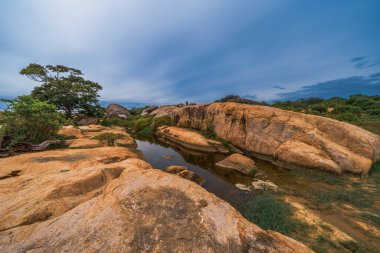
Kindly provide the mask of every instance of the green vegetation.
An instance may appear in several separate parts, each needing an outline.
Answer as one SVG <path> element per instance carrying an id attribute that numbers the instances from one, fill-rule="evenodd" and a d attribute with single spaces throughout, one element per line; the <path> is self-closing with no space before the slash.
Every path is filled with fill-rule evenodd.
<path id="1" fill-rule="evenodd" d="M 323 116 L 356 124 L 370 131 L 380 134 L 380 95 L 372 96 L 362 95 L 356 94 L 358 95 L 353 95 L 346 99 L 337 97 L 335 97 L 328 99 L 314 98 L 300 99 L 293 101 L 276 102 L 272 104 L 272 106 L 283 109 Z"/>
<path id="2" fill-rule="evenodd" d="M 108 132 L 110 133 L 102 133 L 92 138 L 101 141 L 106 141 L 108 142 L 108 146 L 113 146 L 115 145 L 115 141 L 119 139 L 125 138 L 125 136 L 124 134 L 114 133 Z"/>
<path id="3" fill-rule="evenodd" d="M 140 116 L 132 116 L 127 119 L 105 119 L 100 123 L 104 126 L 110 126 L 115 125 L 125 127 L 129 131 L 138 135 L 143 136 L 152 136 L 157 128 L 164 125 L 175 125 L 174 120 L 167 116 L 162 117 L 144 116 L 138 115 Z"/>
<path id="4" fill-rule="evenodd" d="M 20 71 L 20 74 L 24 75 L 33 80 L 42 84 L 34 88 L 32 92 L 32 97 L 56 105 L 59 110 L 63 110 L 67 118 L 72 118 L 74 112 L 87 115 L 88 116 L 100 116 L 103 112 L 98 102 L 98 91 L 102 89 L 102 86 L 97 83 L 84 79 L 80 70 L 60 65 L 53 66 L 51 65 L 43 66 L 33 63 Z"/>
<path id="5" fill-rule="evenodd" d="M 10 135 L 12 139 L 12 142 L 29 142 L 35 144 L 51 139 L 55 138 L 63 120 L 60 113 L 57 110 L 56 106 L 33 98 L 30 96 L 21 96 L 16 99 L 11 101 L 8 109 L 3 112 L 0 119 L 0 123 L 2 126 L 2 132 Z"/>
<path id="6" fill-rule="evenodd" d="M 293 207 L 287 203 L 281 200 L 276 196 L 271 193 L 266 192 L 255 196 L 246 204 L 242 208 L 242 212 L 246 219 L 256 224 L 265 229 L 268 229 L 280 232 L 284 234 L 289 235 L 293 233 L 298 230 L 303 230 L 307 229 L 307 225 L 293 217 Z"/>

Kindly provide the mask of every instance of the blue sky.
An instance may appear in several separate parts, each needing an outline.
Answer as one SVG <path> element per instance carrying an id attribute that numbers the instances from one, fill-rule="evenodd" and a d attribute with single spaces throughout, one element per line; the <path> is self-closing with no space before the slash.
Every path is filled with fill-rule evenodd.
<path id="1" fill-rule="evenodd" d="M 101 100 L 164 104 L 182 102 L 186 100 L 200 103 L 214 100 L 228 94 L 236 94 L 261 100 L 290 99 L 307 96 L 346 96 L 353 93 L 380 94 L 380 81 L 376 73 L 380 73 L 380 0 L 359 1 L 355 0 L 317 1 L 266 0 L 206 1 L 195 0 L 189 1 L 148 0 L 144 1 L 102 0 L 17 0 L 19 1 L 0 1 L 0 97 L 12 97 L 28 93 L 37 84 L 18 74 L 20 69 L 32 62 L 43 64 L 61 64 L 81 69 L 88 79 L 101 83 L 104 88 L 101 94 Z"/>

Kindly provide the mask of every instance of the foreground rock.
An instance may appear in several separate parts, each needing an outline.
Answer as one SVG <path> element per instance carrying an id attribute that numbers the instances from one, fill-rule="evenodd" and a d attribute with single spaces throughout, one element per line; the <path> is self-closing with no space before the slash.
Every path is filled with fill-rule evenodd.
<path id="1" fill-rule="evenodd" d="M 1 204 L 0 213 L 0 231 L 45 220 L 51 217 L 55 217 L 69 210 L 96 195 L 106 183 L 109 177 L 116 174 L 116 170 L 111 171 L 103 166 L 110 159 L 121 161 L 121 160 L 138 156 L 126 148 L 114 147 L 103 147 L 85 150 L 73 149 L 48 151 L 36 153 L 25 154 L 7 158 L 0 159 L 0 178 L 10 174 L 15 170 L 19 171 L 16 176 L 0 180 L 0 200 Z"/>
<path id="2" fill-rule="evenodd" d="M 243 155 L 239 154 L 232 154 L 223 160 L 217 163 L 216 162 L 216 167 L 223 170 L 230 171 L 237 171 L 241 173 L 246 175 L 250 175 L 254 174 L 257 168 L 255 162 L 251 159 Z"/>
<path id="3" fill-rule="evenodd" d="M 222 143 L 214 140 L 208 139 L 199 133 L 198 132 L 173 126 L 162 126 L 157 129 L 156 134 L 158 136 L 168 140 L 179 145 L 189 149 L 200 151 L 211 153 L 230 153 L 229 149 L 225 147 Z"/>
<path id="4" fill-rule="evenodd" d="M 128 110 L 128 109 L 120 105 L 116 104 L 109 104 L 106 108 L 106 117 L 108 118 L 112 118 L 116 117 L 121 118 L 127 118 L 131 115 L 130 114 Z"/>
<path id="5" fill-rule="evenodd" d="M 194 183 L 155 169 L 141 160 L 133 158 L 133 154 L 126 148 L 107 147 L 87 150 L 75 150 L 49 151 L 43 156 L 35 154 L 28 154 L 0 160 L 0 173 L 5 174 L 18 166 L 22 171 L 19 176 L 0 180 L 0 200 L 2 204 L 0 211 L 0 252 L 7 252 L 227 252 L 312 252 L 306 246 L 281 234 L 271 231 L 266 231 L 247 221 L 231 206 Z M 129 157 L 124 161 L 103 165 L 102 161 L 107 155 L 123 153 Z"/>
<path id="6" fill-rule="evenodd" d="M 151 115 L 164 116 L 169 116 L 177 121 L 179 126 L 203 130 L 211 127 L 217 135 L 253 156 L 269 160 L 276 164 L 291 168 L 295 167 L 325 170 L 336 173 L 350 172 L 360 174 L 367 174 L 373 163 L 380 160 L 380 136 L 372 133 L 350 124 L 323 117 L 282 110 L 272 107 L 231 103 L 213 103 L 209 104 L 183 107 L 163 107 L 153 111 Z"/>

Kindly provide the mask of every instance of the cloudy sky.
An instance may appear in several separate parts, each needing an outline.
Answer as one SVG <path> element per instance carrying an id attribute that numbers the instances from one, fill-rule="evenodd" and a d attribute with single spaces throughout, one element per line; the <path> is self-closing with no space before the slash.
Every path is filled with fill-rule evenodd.
<path id="1" fill-rule="evenodd" d="M 353 93 L 380 94 L 380 0 L 297 1 L 287 0 L 234 0 L 194 0 L 190 1 L 150 0 L 17 0 L 19 1 L 0 1 L 0 97 L 12 97 L 28 93 L 37 84 L 18 74 L 19 70 L 33 62 L 45 65 L 61 64 L 81 69 L 86 78 L 101 83 L 104 88 L 101 94 L 101 100 L 165 104 L 187 101 L 196 102 L 212 101 L 230 93 L 262 100 L 285 99 L 308 96 L 346 96 Z"/>

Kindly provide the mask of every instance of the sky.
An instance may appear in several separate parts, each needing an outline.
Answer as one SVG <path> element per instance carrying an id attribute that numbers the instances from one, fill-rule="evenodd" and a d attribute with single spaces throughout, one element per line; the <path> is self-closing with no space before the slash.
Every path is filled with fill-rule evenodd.
<path id="1" fill-rule="evenodd" d="M 229 94 L 268 101 L 316 96 L 324 97 L 343 96 L 358 93 L 371 95 L 380 93 L 380 0 L 321 0 L 317 1 L 293 0 L 217 0 L 182 0 L 138 0 L 134 1 L 120 0 L 27 0 L 9 1 L 1 0 L 0 5 L 0 97 L 14 97 L 28 93 L 38 84 L 17 73 L 30 63 L 57 65 L 61 64 L 82 70 L 85 78 L 100 83 L 103 87 L 100 99 L 104 101 L 116 101 L 140 104 L 169 104 L 187 101 L 199 103 L 212 101 Z"/>

